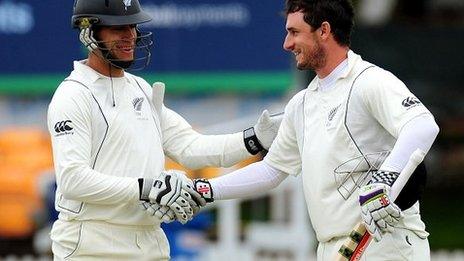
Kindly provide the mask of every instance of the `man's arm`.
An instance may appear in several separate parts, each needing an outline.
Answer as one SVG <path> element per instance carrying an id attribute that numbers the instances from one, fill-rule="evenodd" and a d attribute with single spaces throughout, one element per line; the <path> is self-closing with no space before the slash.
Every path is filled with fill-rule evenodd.
<path id="1" fill-rule="evenodd" d="M 396 205 L 390 197 L 391 188 L 399 174 L 403 171 L 407 164 L 404 159 L 409 159 L 417 149 L 426 154 L 431 147 L 438 133 L 439 129 L 431 115 L 425 114 L 414 118 L 403 127 L 392 151 L 377 172 L 373 174 L 370 184 L 361 188 L 359 199 L 362 211 L 361 215 L 368 230 L 378 242 L 382 237 L 382 233 L 391 231 L 397 222 L 401 219 L 402 215 L 401 209 Z"/>
<path id="2" fill-rule="evenodd" d="M 288 174 L 272 167 L 263 161 L 253 163 L 243 168 L 222 176 L 209 180 L 211 184 L 216 199 L 221 200 L 238 198 L 242 198 L 263 193 L 276 187 L 286 178 L 288 177 Z"/>
<path id="3" fill-rule="evenodd" d="M 233 165 L 257 153 L 263 149 L 268 149 L 277 134 L 282 117 L 281 115 L 272 117 L 265 110 L 255 126 L 244 131 L 232 134 L 216 135 L 203 135 L 197 132 L 179 115 L 170 109 L 163 107 L 162 114 L 163 147 L 167 155 L 176 161 L 189 168 L 196 169 L 207 166 L 228 167 Z"/>
<path id="4" fill-rule="evenodd" d="M 197 179 L 193 181 L 195 191 L 202 195 L 204 200 L 202 204 L 219 200 L 242 198 L 260 194 L 268 191 L 278 186 L 287 176 L 289 175 L 281 171 L 272 167 L 263 161 L 261 161 L 249 165 L 245 167 L 222 176 L 208 180 L 204 179 Z"/>
<path id="5" fill-rule="evenodd" d="M 78 201 L 89 202 L 96 204 L 116 204 L 126 202 L 136 202 L 139 197 L 138 183 L 136 178 L 110 176 L 96 171 L 91 168 L 91 110 L 90 106 L 91 102 L 91 95 L 84 87 L 70 82 L 65 82 L 57 90 L 49 106 L 48 113 L 48 126 L 52 141 L 53 154 L 55 167 L 56 178 L 59 189 L 65 198 Z"/>

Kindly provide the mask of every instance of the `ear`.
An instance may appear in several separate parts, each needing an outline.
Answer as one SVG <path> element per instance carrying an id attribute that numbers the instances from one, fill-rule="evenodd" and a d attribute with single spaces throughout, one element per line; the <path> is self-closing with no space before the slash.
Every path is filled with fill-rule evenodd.
<path id="1" fill-rule="evenodd" d="M 321 24 L 321 25 L 319 29 L 320 31 L 320 37 L 322 40 L 326 40 L 330 37 L 331 33 L 331 26 L 329 22 L 325 21 Z"/>

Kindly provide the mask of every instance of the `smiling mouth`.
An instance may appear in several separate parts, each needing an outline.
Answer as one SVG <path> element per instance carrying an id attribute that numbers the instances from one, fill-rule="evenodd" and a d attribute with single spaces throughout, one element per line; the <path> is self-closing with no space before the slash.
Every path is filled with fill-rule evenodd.
<path id="1" fill-rule="evenodd" d="M 130 51 L 132 51 L 134 48 L 134 46 L 130 45 L 119 45 L 115 47 L 119 50 Z"/>

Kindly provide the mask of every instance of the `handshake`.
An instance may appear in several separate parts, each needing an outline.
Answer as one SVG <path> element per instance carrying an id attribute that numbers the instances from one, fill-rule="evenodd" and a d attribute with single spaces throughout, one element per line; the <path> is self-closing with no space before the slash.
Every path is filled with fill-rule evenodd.
<path id="1" fill-rule="evenodd" d="M 148 178 L 141 178 L 138 180 L 139 184 L 140 200 L 143 201 L 142 206 L 150 215 L 155 216 L 164 222 L 168 223 L 177 220 L 183 224 L 191 220 L 195 214 L 199 212 L 200 208 L 204 206 L 208 203 L 214 201 L 212 188 L 208 180 L 202 179 L 198 179 L 192 180 L 187 177 L 183 171 L 177 170 L 168 170 L 162 172 L 160 176 L 154 179 Z"/>

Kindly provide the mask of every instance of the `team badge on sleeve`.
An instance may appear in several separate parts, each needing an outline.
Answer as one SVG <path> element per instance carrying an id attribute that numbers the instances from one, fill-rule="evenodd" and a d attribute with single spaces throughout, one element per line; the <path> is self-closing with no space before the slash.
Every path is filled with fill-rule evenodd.
<path id="1" fill-rule="evenodd" d="M 409 97 L 407 98 L 402 101 L 402 105 L 408 109 L 418 105 L 421 104 L 421 103 L 418 98 L 414 97 Z"/>
<path id="2" fill-rule="evenodd" d="M 58 121 L 54 126 L 55 134 L 56 132 L 55 137 L 56 137 L 69 134 L 73 134 L 73 131 L 71 130 L 75 129 L 72 127 L 72 121 L 70 120 L 65 120 L 63 121 Z"/>

